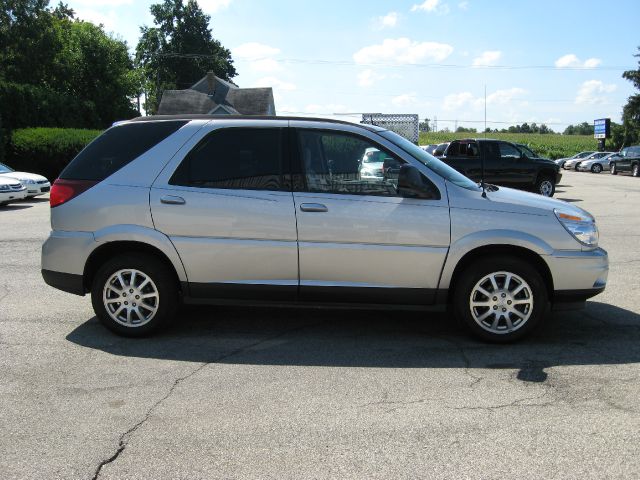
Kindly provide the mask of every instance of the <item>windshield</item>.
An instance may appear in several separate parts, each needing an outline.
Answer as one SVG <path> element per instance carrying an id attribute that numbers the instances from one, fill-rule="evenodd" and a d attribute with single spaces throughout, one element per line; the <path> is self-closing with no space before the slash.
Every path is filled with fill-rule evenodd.
<path id="1" fill-rule="evenodd" d="M 0 164 L 0 173 L 9 173 L 14 171 L 14 170 L 7 166 L 1 163 Z"/>
<path id="2" fill-rule="evenodd" d="M 471 190 L 477 191 L 481 188 L 474 182 L 454 169 L 444 163 L 403 137 L 391 131 L 386 130 L 377 133 L 393 143 L 438 175 L 458 186 Z"/>

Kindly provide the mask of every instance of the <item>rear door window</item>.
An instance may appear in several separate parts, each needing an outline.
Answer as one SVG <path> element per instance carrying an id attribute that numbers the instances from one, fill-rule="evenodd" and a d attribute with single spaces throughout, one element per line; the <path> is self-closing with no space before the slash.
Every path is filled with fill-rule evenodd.
<path id="1" fill-rule="evenodd" d="M 169 184 L 202 188 L 262 190 L 281 190 L 283 186 L 282 173 L 284 130 L 279 128 L 227 128 L 214 131 L 202 141 L 187 155 L 170 180 Z"/>
<path id="2" fill-rule="evenodd" d="M 184 121 L 162 121 L 158 122 L 135 122 L 123 124 L 110 128 L 92 142 L 79 153 L 60 174 L 60 179 L 75 180 L 86 180 L 101 181 L 116 172 L 147 151 L 174 133 L 188 122 Z"/>

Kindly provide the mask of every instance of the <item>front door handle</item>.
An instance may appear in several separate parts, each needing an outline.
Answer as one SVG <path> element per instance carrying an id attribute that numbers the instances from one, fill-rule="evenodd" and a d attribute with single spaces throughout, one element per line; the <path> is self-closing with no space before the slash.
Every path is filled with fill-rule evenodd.
<path id="1" fill-rule="evenodd" d="M 326 205 L 317 203 L 301 203 L 300 206 L 301 211 L 308 212 L 328 212 L 328 209 Z"/>
<path id="2" fill-rule="evenodd" d="M 182 205 L 186 203 L 184 199 L 184 198 L 177 196 L 169 195 L 165 195 L 160 198 L 160 202 L 164 204 L 177 205 Z"/>

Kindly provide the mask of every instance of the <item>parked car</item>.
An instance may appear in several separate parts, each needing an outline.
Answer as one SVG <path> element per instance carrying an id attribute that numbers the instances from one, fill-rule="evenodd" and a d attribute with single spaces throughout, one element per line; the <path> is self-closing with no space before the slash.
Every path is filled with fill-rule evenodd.
<path id="1" fill-rule="evenodd" d="M 582 161 L 578 164 L 576 170 L 585 172 L 589 171 L 593 173 L 599 173 L 605 170 L 609 170 L 611 161 L 620 158 L 620 155 L 616 152 L 599 152 L 604 154 L 604 155 Z"/>
<path id="2" fill-rule="evenodd" d="M 630 172 L 635 177 L 640 177 L 640 145 L 636 146 L 624 147 L 619 154 L 620 158 L 615 159 L 610 162 L 610 173 L 614 175 L 625 172 Z"/>
<path id="3" fill-rule="evenodd" d="M 50 191 L 50 182 L 43 176 L 36 174 L 24 172 L 16 171 L 4 164 L 0 162 L 0 177 L 11 178 L 17 179 L 21 183 L 27 188 L 27 197 L 29 198 L 46 193 Z"/>
<path id="4" fill-rule="evenodd" d="M 480 182 L 482 175 L 482 158 L 484 158 L 484 181 L 488 184 L 492 184 L 533 191 L 542 195 L 552 197 L 555 191 L 555 186 L 559 183 L 562 176 L 559 172 L 559 168 L 553 161 L 537 157 L 532 158 L 525 154 L 515 145 L 508 142 L 489 139 L 466 139 L 451 142 L 442 158 L 443 161 L 471 179 Z"/>
<path id="5" fill-rule="evenodd" d="M 564 167 L 566 161 L 579 159 L 583 159 L 588 156 L 597 152 L 591 151 L 586 151 L 578 153 L 572 157 L 562 158 L 554 160 L 557 165 L 562 168 Z"/>
<path id="6" fill-rule="evenodd" d="M 26 198 L 27 192 L 27 188 L 17 180 L 13 178 L 0 176 L 0 207 L 16 201 Z"/>
<path id="7" fill-rule="evenodd" d="M 598 246 L 598 230 L 593 216 L 573 204 L 503 187 L 484 192 L 477 184 L 402 137 L 380 127 L 328 120 L 287 117 L 260 117 L 204 116 L 142 117 L 113 126 L 91 143 L 69 164 L 54 183 L 50 197 L 52 230 L 42 249 L 42 276 L 49 285 L 79 295 L 90 293 L 93 307 L 101 322 L 116 333 L 131 336 L 148 335 L 173 318 L 179 303 L 307 303 L 328 305 L 365 304 L 370 306 L 411 305 L 428 309 L 451 304 L 456 317 L 476 335 L 489 341 L 508 342 L 526 335 L 542 321 L 549 307 L 577 306 L 606 287 L 608 254 Z M 375 181 L 358 179 L 359 159 L 372 147 L 401 165 L 395 182 L 383 177 Z"/>
<path id="8" fill-rule="evenodd" d="M 361 179 L 376 179 L 383 176 L 383 167 L 386 154 L 377 149 L 372 147 L 365 150 L 365 152 L 361 160 L 359 175 Z"/>
<path id="9" fill-rule="evenodd" d="M 438 144 L 436 148 L 433 152 L 432 155 L 438 158 L 441 157 L 444 153 L 449 144 L 449 142 L 445 142 L 445 143 Z"/>
<path id="10" fill-rule="evenodd" d="M 566 170 L 573 170 L 577 171 L 580 163 L 584 161 L 588 161 L 596 159 L 600 159 L 604 157 L 611 152 L 595 152 L 583 158 L 578 158 L 567 160 L 564 164 L 563 168 Z"/>

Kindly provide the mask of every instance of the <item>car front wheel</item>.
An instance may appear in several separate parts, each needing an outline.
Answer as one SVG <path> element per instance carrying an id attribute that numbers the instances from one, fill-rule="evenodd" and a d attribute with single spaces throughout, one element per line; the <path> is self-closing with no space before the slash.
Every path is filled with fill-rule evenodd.
<path id="1" fill-rule="evenodd" d="M 112 331 L 120 335 L 132 337 L 140 337 L 148 335 L 164 325 L 174 316 L 178 303 L 178 290 L 175 276 L 167 265 L 154 256 L 146 254 L 123 254 L 108 261 L 99 269 L 94 278 L 91 294 L 93 308 L 100 321 Z"/>
<path id="2" fill-rule="evenodd" d="M 537 182 L 535 188 L 536 192 L 546 197 L 552 197 L 555 192 L 555 183 L 551 178 L 547 177 L 541 177 Z"/>
<path id="3" fill-rule="evenodd" d="M 473 334 L 481 339 L 497 343 L 507 343 L 524 337 L 540 324 L 548 308 L 548 293 L 542 277 L 536 269 L 527 262 L 517 257 L 492 256 L 477 261 L 471 265 L 460 275 L 458 284 L 454 286 L 454 311 L 456 316 Z"/>
<path id="4" fill-rule="evenodd" d="M 611 163 L 610 166 L 610 174 L 613 175 L 617 175 L 617 168 L 615 163 Z"/>
<path id="5" fill-rule="evenodd" d="M 601 165 L 599 164 L 595 164 L 591 167 L 591 171 L 594 173 L 601 173 L 603 169 Z"/>
<path id="6" fill-rule="evenodd" d="M 639 177 L 640 175 L 640 168 L 638 164 L 634 164 L 632 168 L 632 176 L 635 177 Z"/>

